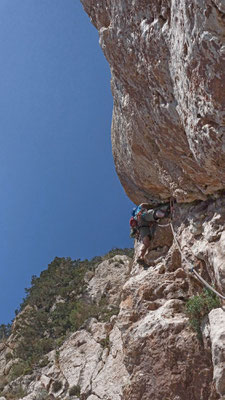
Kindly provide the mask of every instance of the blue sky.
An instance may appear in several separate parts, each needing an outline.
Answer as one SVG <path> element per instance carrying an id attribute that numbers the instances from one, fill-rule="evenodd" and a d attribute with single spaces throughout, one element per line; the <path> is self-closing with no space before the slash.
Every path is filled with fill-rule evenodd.
<path id="1" fill-rule="evenodd" d="M 0 181 L 1 188 L 0 205 L 0 250 L 1 254 L 0 275 L 0 323 L 10 323 L 24 295 L 24 288 L 30 286 L 31 275 L 38 275 L 55 257 L 88 258 L 104 254 L 114 247 L 133 247 L 133 242 L 129 237 L 129 221 L 132 204 L 125 194 L 115 172 L 111 151 L 110 130 L 113 103 L 110 88 L 110 70 L 98 43 L 98 33 L 92 25 L 78 0 L 1 0 L 0 5 L 0 52 L 1 56 L 0 75 Z"/>

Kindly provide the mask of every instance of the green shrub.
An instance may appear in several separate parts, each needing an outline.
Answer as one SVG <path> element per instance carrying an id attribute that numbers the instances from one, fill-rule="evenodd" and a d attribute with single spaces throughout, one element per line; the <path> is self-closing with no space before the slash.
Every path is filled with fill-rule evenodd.
<path id="1" fill-rule="evenodd" d="M 28 371 L 31 372 L 33 371 L 29 369 L 30 367 L 28 363 L 22 360 L 23 361 L 18 362 L 18 363 L 13 365 L 10 371 L 9 377 L 11 381 L 17 378 L 26 374 L 28 374 Z"/>
<path id="2" fill-rule="evenodd" d="M 11 377 L 15 378 L 28 373 L 38 365 L 42 367 L 47 365 L 47 359 L 43 358 L 49 351 L 59 348 L 67 336 L 81 327 L 86 320 L 90 317 L 95 317 L 101 321 L 108 321 L 112 315 L 118 312 L 118 308 L 109 309 L 107 302 L 99 304 L 90 304 L 85 295 L 86 285 L 85 276 L 88 271 L 94 271 L 97 265 L 105 259 L 109 259 L 115 255 L 127 255 L 132 256 L 133 250 L 129 249 L 112 249 L 108 254 L 102 257 L 95 257 L 91 260 L 86 260 L 82 261 L 78 259 L 73 261 L 69 258 L 61 258 L 57 257 L 49 264 L 47 269 L 41 272 L 40 277 L 32 276 L 31 286 L 25 290 L 26 296 L 16 313 L 17 315 L 14 325 L 13 333 L 18 337 L 18 344 L 13 353 L 13 357 L 24 360 L 12 368 Z M 0 325 L 0 339 L 5 340 L 10 333 L 11 329 L 11 325 Z M 56 302 L 59 297 L 62 301 Z M 12 356 L 7 355 L 8 359 Z"/>
<path id="3" fill-rule="evenodd" d="M 71 312 L 69 317 L 70 321 L 71 324 L 74 330 L 75 330 L 79 329 L 82 324 L 90 317 L 97 317 L 98 315 L 98 306 L 94 304 L 88 304 L 81 300 L 78 300 L 74 305 L 74 307 Z"/>
<path id="4" fill-rule="evenodd" d="M 2 392 L 5 387 L 7 384 L 7 379 L 5 375 L 1 375 L 0 378 L 0 395 L 2 395 Z"/>
<path id="5" fill-rule="evenodd" d="M 80 395 L 81 389 L 79 385 L 74 385 L 74 386 L 70 388 L 69 393 L 70 396 L 74 396 L 72 395 L 79 397 L 80 397 Z"/>
<path id="6" fill-rule="evenodd" d="M 113 257 L 117 255 L 125 255 L 131 258 L 133 258 L 134 254 L 134 249 L 132 248 L 126 248 L 122 249 L 116 248 L 112 248 L 106 255 L 101 258 L 104 260 L 106 260 Z"/>
<path id="7" fill-rule="evenodd" d="M 58 349 L 55 351 L 55 363 L 58 364 L 59 364 L 60 352 Z"/>
<path id="8" fill-rule="evenodd" d="M 20 399 L 24 397 L 28 394 L 26 390 L 24 389 L 23 388 L 21 384 L 19 384 L 19 385 L 8 392 L 4 392 L 3 396 L 9 400 L 15 400 Z"/>
<path id="9" fill-rule="evenodd" d="M 16 396 L 19 396 L 17 397 L 22 398 L 26 396 L 27 396 L 28 393 L 27 392 L 20 384 L 19 387 L 17 389 L 16 394 L 15 392 Z"/>
<path id="10" fill-rule="evenodd" d="M 56 339 L 55 342 L 57 348 L 58 348 L 64 343 L 65 339 L 65 335 L 63 336 L 62 336 Z"/>
<path id="11" fill-rule="evenodd" d="M 118 315 L 119 311 L 119 307 L 113 306 L 113 307 L 109 309 L 110 308 L 106 308 L 108 307 L 102 309 L 101 311 L 101 315 L 100 320 L 103 322 L 109 322 L 112 316 L 114 315 Z"/>
<path id="12" fill-rule="evenodd" d="M 62 382 L 60 381 L 54 381 L 53 386 L 52 388 L 54 393 L 58 392 L 62 387 Z"/>
<path id="13" fill-rule="evenodd" d="M 10 336 L 11 332 L 11 324 L 6 324 L 8 325 L 2 324 L 0 326 L 0 342 L 3 341 L 4 341 Z"/>
<path id="14" fill-rule="evenodd" d="M 7 362 L 11 360 L 12 358 L 13 360 L 13 354 L 9 352 L 10 353 L 6 353 L 5 357 L 6 361 Z"/>
<path id="15" fill-rule="evenodd" d="M 48 393 L 46 389 L 41 389 L 37 395 L 36 400 L 47 400 L 48 398 Z"/>
<path id="16" fill-rule="evenodd" d="M 213 309 L 220 307 L 220 303 L 219 299 L 211 290 L 207 289 L 203 289 L 203 292 L 199 295 L 194 296 L 189 299 L 186 304 L 186 314 L 188 315 L 190 324 L 193 329 L 197 332 L 199 338 L 201 338 L 201 325 L 204 317 Z"/>
<path id="17" fill-rule="evenodd" d="M 42 368 L 48 365 L 49 361 L 49 360 L 47 356 L 43 356 L 45 357 L 41 358 L 38 364 L 39 367 Z"/>
<path id="18" fill-rule="evenodd" d="M 109 350 L 110 346 L 110 343 L 109 336 L 105 336 L 107 337 L 103 339 L 100 341 L 101 346 L 104 348 L 108 348 Z"/>

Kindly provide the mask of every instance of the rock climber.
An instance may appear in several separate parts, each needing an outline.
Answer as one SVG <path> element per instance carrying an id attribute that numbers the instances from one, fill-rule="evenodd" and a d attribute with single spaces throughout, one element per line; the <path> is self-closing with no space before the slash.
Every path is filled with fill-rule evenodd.
<path id="1" fill-rule="evenodd" d="M 153 237 L 156 226 L 157 220 L 167 217 L 169 214 L 169 207 L 167 204 L 166 208 L 162 207 L 162 209 L 158 208 L 152 208 L 150 204 L 146 203 L 142 203 L 134 209 L 132 214 L 133 216 L 130 221 L 131 231 L 131 237 L 135 237 L 142 242 L 141 248 L 140 249 L 140 253 L 136 261 L 141 264 L 145 264 L 145 256 L 150 246 L 151 240 Z"/>

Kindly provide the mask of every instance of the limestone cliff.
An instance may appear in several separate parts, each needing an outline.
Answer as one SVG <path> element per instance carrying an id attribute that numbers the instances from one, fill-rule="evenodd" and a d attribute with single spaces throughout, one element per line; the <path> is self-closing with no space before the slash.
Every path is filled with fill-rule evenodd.
<path id="1" fill-rule="evenodd" d="M 170 227 L 159 227 L 149 253 L 149 263 L 152 269 L 144 272 L 134 263 L 130 277 L 123 289 L 123 300 L 118 320 L 123 336 L 126 366 L 131 382 L 124 388 L 122 399 L 155 399 L 172 400 L 225 398 L 225 360 L 224 356 L 225 314 L 222 308 L 212 311 L 202 327 L 203 343 L 199 343 L 195 335 L 188 328 L 187 317 L 184 313 L 184 304 L 191 295 L 202 290 L 188 272 L 189 261 L 196 267 L 204 278 L 225 295 L 224 207 L 225 171 L 225 122 L 224 118 L 225 68 L 225 2 L 217 0 L 131 0 L 98 0 L 80 0 L 99 32 L 100 44 L 111 68 L 112 78 L 111 82 L 114 101 L 112 128 L 112 148 L 117 172 L 123 186 L 130 199 L 137 203 L 149 200 L 156 203 L 174 197 L 178 202 L 173 217 L 174 231 L 186 259 L 182 259 Z"/>
<path id="2" fill-rule="evenodd" d="M 136 204 L 146 199 L 168 199 L 171 195 L 180 201 L 191 201 L 197 199 L 205 199 L 209 195 L 224 188 L 225 184 L 225 16 L 225 2 L 217 0 L 113 0 L 81 0 L 84 7 L 99 32 L 100 44 L 111 68 L 114 105 L 112 128 L 112 143 L 116 169 L 122 184 L 128 195 Z"/>
<path id="3" fill-rule="evenodd" d="M 144 200 L 163 201 L 173 196 L 177 199 L 172 216 L 173 234 L 169 220 L 164 220 L 157 226 L 148 255 L 148 269 L 136 263 L 136 258 L 140 243 L 135 241 L 135 258 L 119 254 L 96 262 L 95 268 L 86 272 L 84 289 L 76 291 L 68 279 L 69 295 L 62 287 L 59 295 L 43 309 L 38 296 L 22 310 L 14 322 L 11 336 L 0 345 L 0 400 L 24 399 L 31 400 L 225 400 L 225 314 L 223 300 L 210 300 L 206 308 L 202 299 L 203 287 L 190 270 L 191 264 L 203 278 L 219 292 L 225 295 L 225 213 L 224 134 L 225 128 L 224 99 L 225 65 L 225 2 L 220 0 L 82 0 L 85 9 L 99 32 L 100 43 L 111 68 L 114 105 L 112 128 L 112 142 L 116 168 L 122 184 L 130 198 L 137 203 Z M 32 371 L 25 369 L 17 375 L 23 353 L 21 343 L 29 350 L 19 334 L 21 326 L 28 330 L 32 328 L 34 313 L 53 330 L 48 331 L 40 325 L 42 332 L 40 342 L 46 339 L 45 344 L 58 333 L 58 325 L 51 322 L 62 315 L 63 305 L 73 300 L 70 316 L 75 330 L 67 332 L 66 339 L 50 351 L 45 351 L 45 356 L 34 365 Z M 192 313 L 198 315 L 197 328 L 192 323 L 186 307 L 192 298 L 200 299 Z M 89 317 L 84 321 L 81 317 L 87 310 L 80 308 L 80 299 L 85 299 Z M 62 275 L 62 266 L 57 270 L 55 286 Z M 104 306 L 104 315 L 99 311 Z"/>

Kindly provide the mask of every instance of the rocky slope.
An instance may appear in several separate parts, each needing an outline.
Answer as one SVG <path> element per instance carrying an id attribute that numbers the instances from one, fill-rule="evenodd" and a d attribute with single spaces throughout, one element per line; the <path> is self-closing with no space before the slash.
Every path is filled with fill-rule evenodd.
<path id="1" fill-rule="evenodd" d="M 84 295 L 87 303 L 97 304 L 104 301 L 104 308 L 108 310 L 107 316 L 94 307 L 91 316 L 80 326 L 80 330 L 76 330 L 67 337 L 63 344 L 43 356 L 41 360 L 36 360 L 33 371 L 25 370 L 16 378 L 15 366 L 21 365 L 21 360 L 16 356 L 19 343 L 24 339 L 18 334 L 18 325 L 24 325 L 28 331 L 32 324 L 32 316 L 38 311 L 36 306 L 27 305 L 16 318 L 12 327 L 12 332 L 9 338 L 0 344 L 0 360 L 1 400 L 22 398 L 26 400 L 69 399 L 86 398 L 93 399 L 102 397 L 106 398 L 119 399 L 122 393 L 122 387 L 130 379 L 123 362 L 123 349 L 121 333 L 116 323 L 116 315 L 112 316 L 110 321 L 110 315 L 115 314 L 115 308 L 120 304 L 121 289 L 129 274 L 132 260 L 127 256 L 119 254 L 100 263 L 94 273 L 89 271 L 85 274 L 86 287 Z M 54 310 L 48 312 L 50 324 Z M 106 321 L 99 322 L 103 316 Z M 57 305 L 57 298 L 53 308 Z M 85 308 L 81 312 L 86 313 Z"/>
<path id="2" fill-rule="evenodd" d="M 146 199 L 167 199 L 172 195 L 180 201 L 191 201 L 197 199 L 205 199 L 210 194 L 225 187 L 225 126 L 224 101 L 225 83 L 225 2 L 218 0 L 106 0 L 81 0 L 86 11 L 99 32 L 100 44 L 111 68 L 114 105 L 112 128 L 112 140 L 115 163 L 120 180 L 128 195 L 137 204 Z"/>
<path id="3" fill-rule="evenodd" d="M 187 301 L 194 295 L 202 294 L 202 286 L 189 271 L 191 263 L 205 279 L 221 292 L 225 292 L 224 245 L 224 216 L 225 198 L 192 204 L 175 206 L 173 222 L 174 231 L 188 263 L 182 260 L 170 227 L 158 226 L 148 256 L 148 268 L 138 265 L 134 259 L 121 255 L 115 256 L 98 264 L 93 275 L 87 271 L 85 297 L 91 301 L 99 304 L 103 299 L 109 308 L 119 304 L 119 313 L 105 322 L 91 316 L 76 332 L 70 334 L 61 346 L 47 354 L 44 366 L 36 366 L 33 372 L 17 378 L 4 385 L 1 399 L 47 400 L 51 399 L 74 400 L 210 400 L 225 400 L 225 342 L 224 338 L 225 326 L 225 312 L 221 303 L 217 300 L 215 308 L 203 315 L 200 324 L 201 337 L 191 328 L 189 318 L 186 312 Z M 8 354 L 15 348 L 14 331 L 7 342 L 1 345 L 0 366 L 1 376 L 7 379 L 14 365 L 18 360 L 9 358 Z M 135 245 L 137 254 L 139 246 L 138 241 Z M 22 317 L 19 313 L 17 321 Z M 164 225 L 169 221 L 163 220 Z"/>

